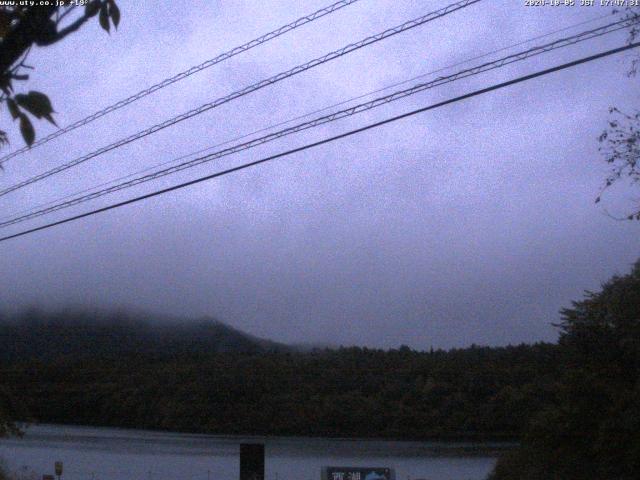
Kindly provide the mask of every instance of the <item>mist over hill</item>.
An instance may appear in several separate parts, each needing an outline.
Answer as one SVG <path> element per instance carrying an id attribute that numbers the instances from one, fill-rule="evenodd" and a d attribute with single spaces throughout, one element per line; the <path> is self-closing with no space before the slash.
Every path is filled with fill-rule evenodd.
<path id="1" fill-rule="evenodd" d="M 133 355 L 158 357 L 232 352 L 239 353 L 252 353 L 288 351 L 289 346 L 252 336 L 211 318 L 185 319 L 158 316 L 151 314 L 116 311 L 106 312 L 93 312 L 78 310 L 65 310 L 54 312 L 46 312 L 32 309 L 13 316 L 0 316 L 0 361 L 10 361 L 32 359 L 46 360 L 62 356 L 85 357 L 117 357 Z"/>

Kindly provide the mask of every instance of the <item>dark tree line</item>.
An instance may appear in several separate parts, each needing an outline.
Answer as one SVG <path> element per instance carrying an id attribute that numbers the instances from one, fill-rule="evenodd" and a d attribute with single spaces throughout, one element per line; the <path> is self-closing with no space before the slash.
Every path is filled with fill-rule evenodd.
<path id="1" fill-rule="evenodd" d="M 386 351 L 354 347 L 310 352 L 231 352 L 210 354 L 181 352 L 164 356 L 135 354 L 123 357 L 66 355 L 53 359 L 4 362 L 0 371 L 5 387 L 25 408 L 22 419 L 46 422 L 173 430 L 186 432 L 357 437 L 483 439 L 512 439 L 518 437 L 529 417 L 548 403 L 558 371 L 558 351 L 555 345 L 539 344 L 500 348 L 475 347 L 448 351 L 416 352 L 408 348 Z"/>

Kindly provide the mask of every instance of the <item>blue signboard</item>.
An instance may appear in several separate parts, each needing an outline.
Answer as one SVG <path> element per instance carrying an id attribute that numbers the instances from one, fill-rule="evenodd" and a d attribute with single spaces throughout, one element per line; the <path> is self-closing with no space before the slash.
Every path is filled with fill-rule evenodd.
<path id="1" fill-rule="evenodd" d="M 389 468 L 356 467 L 355 467 L 323 467 L 323 480 L 394 480 L 393 470 Z"/>

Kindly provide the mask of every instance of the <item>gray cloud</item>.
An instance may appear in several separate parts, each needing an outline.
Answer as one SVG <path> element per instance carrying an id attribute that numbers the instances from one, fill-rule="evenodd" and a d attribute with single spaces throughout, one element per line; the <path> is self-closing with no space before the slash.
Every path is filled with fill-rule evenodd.
<path id="1" fill-rule="evenodd" d="M 611 221 L 593 202 L 606 171 L 595 139 L 605 125 L 609 105 L 637 105 L 637 81 L 624 76 L 629 57 L 614 57 L 450 106 L 370 132 L 132 206 L 2 244 L 0 304 L 9 310 L 36 303 L 53 308 L 71 303 L 102 307 L 129 306 L 175 315 L 212 315 L 240 329 L 282 341 L 327 341 L 384 346 L 408 345 L 421 348 L 554 340 L 557 311 L 616 272 L 624 272 L 638 256 L 638 225 Z M 10 213 L 307 112 L 568 25 L 607 13 L 603 8 L 533 9 L 511 0 L 490 0 L 263 90 L 99 158 L 70 171 L 1 199 L 3 212 Z M 34 53 L 32 63 L 38 67 L 28 87 L 48 92 L 64 125 L 153 83 L 315 9 L 326 2 L 166 2 L 161 13 L 151 4 L 122 2 L 123 18 L 120 30 L 109 37 L 92 24 L 66 42 Z M 448 3 L 366 0 L 260 48 L 190 78 L 9 163 L 0 180 L 7 185 L 323 53 Z M 623 32 L 433 90 L 379 110 L 296 136 L 94 203 L 100 205 L 292 147 L 527 72 L 623 43 Z M 607 198 L 607 207 L 620 211 L 628 206 L 628 191 Z M 46 134 L 48 126 L 38 124 L 38 135 Z"/>

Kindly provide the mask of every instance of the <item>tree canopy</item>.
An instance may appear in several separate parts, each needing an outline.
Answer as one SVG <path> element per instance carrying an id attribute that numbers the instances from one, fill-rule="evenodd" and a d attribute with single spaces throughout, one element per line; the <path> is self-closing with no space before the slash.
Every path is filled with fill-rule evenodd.
<path id="1" fill-rule="evenodd" d="M 600 292 L 586 292 L 584 299 L 573 303 L 572 307 L 562 310 L 561 333 L 559 344 L 562 354 L 562 375 L 554 389 L 553 400 L 533 418 L 525 431 L 522 449 L 499 461 L 492 480 L 522 479 L 569 480 L 628 480 L 640 478 L 640 260 L 628 275 L 614 277 L 603 285 Z"/>

